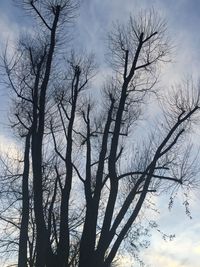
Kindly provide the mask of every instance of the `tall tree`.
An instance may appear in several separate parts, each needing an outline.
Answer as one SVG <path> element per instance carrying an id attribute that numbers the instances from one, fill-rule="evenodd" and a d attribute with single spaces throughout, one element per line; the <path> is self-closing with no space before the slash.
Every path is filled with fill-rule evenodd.
<path id="1" fill-rule="evenodd" d="M 182 146 L 181 141 L 187 141 L 188 135 L 199 110 L 199 86 L 195 89 L 189 85 L 166 97 L 163 102 L 164 111 L 160 116 L 161 123 L 157 123 L 157 128 L 148 144 L 140 145 L 137 124 L 147 108 L 151 95 L 157 94 L 155 87 L 158 77 L 159 67 L 169 59 L 170 47 L 165 23 L 154 10 L 142 12 L 135 18 L 131 17 L 126 25 L 116 24 L 109 36 L 109 58 L 112 69 L 112 77 L 109 77 L 103 88 L 99 106 L 94 100 L 92 90 L 85 90 L 91 86 L 90 80 L 95 76 L 96 68 L 93 56 L 80 56 L 74 52 L 56 62 L 60 34 L 64 22 L 70 19 L 76 7 L 70 0 L 61 1 L 24 1 L 25 6 L 39 18 L 42 31 L 38 38 L 22 39 L 14 62 L 10 62 L 4 56 L 4 63 L 9 85 L 16 94 L 19 100 L 15 100 L 15 127 L 21 138 L 25 137 L 24 163 L 22 175 L 22 214 L 19 243 L 19 266 L 52 267 L 50 266 L 69 267 L 75 266 L 84 267 L 109 267 L 116 258 L 121 245 L 138 223 L 141 211 L 148 201 L 148 196 L 160 191 L 163 187 L 175 190 L 179 187 L 189 186 L 195 178 L 194 166 L 195 162 L 189 163 L 191 149 L 186 146 Z M 136 144 L 132 148 L 130 141 L 133 135 Z M 29 252 L 27 255 L 27 241 L 29 245 Z M 28 166 L 32 162 L 32 169 Z"/>
<path id="2" fill-rule="evenodd" d="M 4 56 L 4 63 L 10 85 L 20 99 L 20 103 L 22 114 L 16 113 L 17 120 L 21 126 L 27 130 L 24 167 L 24 172 L 22 186 L 23 199 L 22 222 L 26 227 L 21 231 L 20 240 L 24 240 L 20 247 L 20 253 L 23 249 L 23 255 L 19 254 L 19 266 L 25 266 L 26 259 L 27 227 L 28 188 L 29 156 L 29 143 L 31 137 L 31 144 L 33 184 L 34 207 L 36 230 L 36 266 L 55 266 L 50 241 L 48 238 L 44 215 L 43 198 L 43 175 L 42 171 L 43 165 L 42 155 L 43 151 L 43 140 L 45 124 L 46 98 L 48 86 L 52 71 L 51 72 L 55 50 L 58 43 L 58 36 L 65 23 L 71 22 L 78 4 L 69 0 L 64 1 L 22 1 L 23 6 L 38 19 L 41 26 L 41 30 L 42 34 L 38 33 L 39 40 L 36 41 L 32 39 L 21 43 L 23 49 L 22 54 L 22 58 L 18 61 L 19 57 L 14 62 L 8 62 Z M 25 106 L 28 102 L 30 108 L 27 110 Z M 19 67 L 22 71 L 18 77 Z"/>

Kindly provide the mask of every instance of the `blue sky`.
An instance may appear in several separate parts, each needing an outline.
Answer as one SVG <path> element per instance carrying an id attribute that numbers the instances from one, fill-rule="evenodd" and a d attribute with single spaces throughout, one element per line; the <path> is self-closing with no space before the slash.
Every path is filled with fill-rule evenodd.
<path id="1" fill-rule="evenodd" d="M 135 13 L 142 8 L 147 8 L 152 7 L 159 11 L 163 17 L 165 17 L 168 23 L 169 34 L 175 46 L 175 49 L 172 63 L 168 64 L 163 71 L 161 77 L 162 84 L 167 88 L 172 84 L 177 81 L 188 75 L 192 75 L 198 78 L 200 67 L 200 0 L 82 0 L 80 14 L 76 24 L 76 35 L 74 35 L 74 40 L 78 46 L 95 53 L 100 64 L 100 72 L 97 77 L 100 86 L 104 78 L 107 71 L 107 67 L 104 62 L 105 42 L 106 34 L 114 21 L 118 20 L 123 22 L 126 21 L 130 13 Z M 165 232 L 171 234 L 175 233 L 176 237 L 174 241 L 168 242 L 163 241 L 159 234 L 155 230 L 151 239 L 152 245 L 151 247 L 143 251 L 141 255 L 147 263 L 153 267 L 199 267 L 200 257 L 200 207 L 199 203 L 200 199 L 198 192 L 194 192 L 191 203 L 192 221 L 186 216 L 182 203 L 182 198 L 178 199 L 174 207 L 170 213 L 167 208 L 168 204 L 168 197 L 163 197 L 161 201 L 156 200 L 161 212 L 158 219 L 161 229 Z M 7 39 L 11 48 L 21 30 L 25 28 L 28 17 L 24 17 L 20 11 L 14 7 L 11 0 L 0 0 L 0 31 L 1 35 L 0 42 L 1 53 Z M 8 122 L 6 118 L 8 109 L 8 94 L 3 85 L 0 85 L 0 121 L 1 125 L 0 134 L 0 148 L 8 141 L 11 142 L 11 137 L 8 137 L 8 128 L 3 125 Z M 130 267 L 130 255 L 125 255 L 123 266 Z"/>

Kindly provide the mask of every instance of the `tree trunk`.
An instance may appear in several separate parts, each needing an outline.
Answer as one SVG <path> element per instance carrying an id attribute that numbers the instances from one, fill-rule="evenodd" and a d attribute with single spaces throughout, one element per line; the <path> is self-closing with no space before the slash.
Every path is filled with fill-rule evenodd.
<path id="1" fill-rule="evenodd" d="M 27 248 L 28 234 L 29 214 L 29 162 L 30 142 L 30 130 L 26 137 L 25 145 L 24 160 L 24 167 L 22 181 L 22 215 L 20 232 L 19 245 L 18 263 L 18 267 L 27 267 Z"/>
<path id="2" fill-rule="evenodd" d="M 32 139 L 32 157 L 33 171 L 33 175 L 34 179 L 33 179 L 34 201 L 34 209 L 36 224 L 36 232 L 37 230 L 36 237 L 36 267 L 45 267 L 45 262 L 47 254 L 47 232 L 45 224 L 43 209 L 43 196 L 42 175 L 42 160 L 41 155 L 42 157 L 41 141 L 40 143 L 37 137 L 37 133 L 36 135 L 35 133 Z"/>

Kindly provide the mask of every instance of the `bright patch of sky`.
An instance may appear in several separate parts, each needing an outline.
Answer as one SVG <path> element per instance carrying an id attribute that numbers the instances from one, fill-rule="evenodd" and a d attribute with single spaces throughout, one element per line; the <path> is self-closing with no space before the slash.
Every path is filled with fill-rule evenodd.
<path id="1" fill-rule="evenodd" d="M 200 0 L 137 0 L 82 0 L 80 11 L 80 15 L 77 20 L 74 40 L 81 49 L 94 52 L 100 65 L 100 71 L 98 75 L 98 82 L 100 87 L 105 77 L 108 69 L 105 63 L 105 45 L 106 35 L 114 21 L 125 22 L 131 13 L 135 13 L 142 8 L 153 8 L 159 11 L 162 16 L 167 19 L 170 36 L 175 46 L 173 57 L 173 62 L 167 65 L 163 71 L 161 76 L 162 82 L 166 87 L 186 75 L 192 75 L 198 78 L 200 66 L 200 33 L 199 29 L 200 23 Z M 160 209 L 159 223 L 160 227 L 164 232 L 177 234 L 173 242 L 164 242 L 158 233 L 154 232 L 151 240 L 152 246 L 142 252 L 141 257 L 152 267 L 199 267 L 200 257 L 200 243 L 199 239 L 200 229 L 200 214 L 199 195 L 196 191 L 191 206 L 193 220 L 190 220 L 186 215 L 180 199 L 170 213 L 167 208 L 167 198 L 163 198 L 158 204 Z M 29 18 L 23 16 L 22 12 L 12 5 L 14 1 L 8 0 L 0 0 L 0 48 L 2 53 L 4 44 L 8 41 L 10 47 L 12 48 L 13 43 L 17 38 L 21 30 L 24 29 Z M 8 93 L 4 85 L 0 84 L 0 115 L 1 135 L 7 135 L 9 129 L 4 125 L 8 123 L 7 117 L 8 107 Z M 123 267 L 130 267 L 132 259 L 130 255 L 124 256 L 122 264 Z M 0 138 L 0 143 L 5 144 L 6 136 Z"/>

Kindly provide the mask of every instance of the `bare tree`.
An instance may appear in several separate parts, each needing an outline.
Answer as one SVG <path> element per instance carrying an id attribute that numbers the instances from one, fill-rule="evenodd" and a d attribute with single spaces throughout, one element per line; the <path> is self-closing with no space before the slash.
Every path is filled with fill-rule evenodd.
<path id="1" fill-rule="evenodd" d="M 49 267 L 53 266 L 66 267 L 74 266 L 85 267 L 108 267 L 114 263 L 121 245 L 128 237 L 132 238 L 130 246 L 137 248 L 138 233 L 137 226 L 142 212 L 148 204 L 148 197 L 165 189 L 175 191 L 184 186 L 188 188 L 196 184 L 195 176 L 199 170 L 194 168 L 195 161 L 191 156 L 191 146 L 182 145 L 183 140 L 186 145 L 199 109 L 199 86 L 191 88 L 189 82 L 186 89 L 181 86 L 164 99 L 162 103 L 164 107 L 155 131 L 150 136 L 149 140 L 141 145 L 136 130 L 137 125 L 148 104 L 150 96 L 158 93 L 155 88 L 158 77 L 159 68 L 164 62 L 169 61 L 170 47 L 165 23 L 154 10 L 142 12 L 135 18 L 131 17 L 126 25 L 117 24 L 109 36 L 109 61 L 112 67 L 112 76 L 105 83 L 99 105 L 93 99 L 91 90 L 86 90 L 90 85 L 90 80 L 95 77 L 96 68 L 93 56 L 79 55 L 74 52 L 62 60 L 54 64 L 58 52 L 59 34 L 64 22 L 70 20 L 75 7 L 71 1 L 24 1 L 27 10 L 33 12 L 41 23 L 42 33 L 36 41 L 31 38 L 22 39 L 14 61 L 8 61 L 6 57 L 3 58 L 8 84 L 16 94 L 19 100 L 14 100 L 15 120 L 14 127 L 21 138 L 26 138 L 22 176 L 22 205 L 19 209 L 22 213 L 21 223 L 16 225 L 20 229 L 18 266 Z M 131 136 L 135 137 L 135 147 L 130 146 Z"/>
<path id="2" fill-rule="evenodd" d="M 51 247 L 50 240 L 48 240 L 47 229 L 45 223 L 43 204 L 43 196 L 42 151 L 42 147 L 44 132 L 44 127 L 47 89 L 51 74 L 52 63 L 55 50 L 58 43 L 58 36 L 65 22 L 69 22 L 74 16 L 77 4 L 74 2 L 67 0 L 65 1 L 23 1 L 23 4 L 27 11 L 34 14 L 41 24 L 42 34 L 38 33 L 39 40 L 35 41 L 31 38 L 29 42 L 22 40 L 22 44 L 21 59 L 17 56 L 14 62 L 10 62 L 4 57 L 4 64 L 8 79 L 8 82 L 20 100 L 16 114 L 17 122 L 15 126 L 19 126 L 22 131 L 27 131 L 26 140 L 23 183 L 22 181 L 23 202 L 22 225 L 20 237 L 19 266 L 26 266 L 27 250 L 28 212 L 28 184 L 29 162 L 29 147 L 31 139 L 32 168 L 33 174 L 33 186 L 34 208 L 36 228 L 36 266 L 43 266 L 47 263 L 49 265 L 55 266 L 53 259 L 53 254 Z M 21 72 L 19 75 L 19 68 Z"/>

